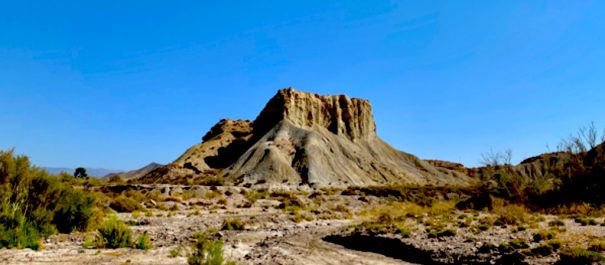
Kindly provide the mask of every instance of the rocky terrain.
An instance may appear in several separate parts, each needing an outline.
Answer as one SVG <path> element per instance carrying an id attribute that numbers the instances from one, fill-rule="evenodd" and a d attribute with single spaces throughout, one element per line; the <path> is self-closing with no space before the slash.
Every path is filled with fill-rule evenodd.
<path id="1" fill-rule="evenodd" d="M 0 264 L 187 264 L 186 257 L 195 232 L 216 228 L 225 242 L 224 256 L 241 264 L 486 264 L 552 264 L 560 259 L 555 248 L 591 245 L 595 239 L 605 237 L 605 220 L 598 218 L 584 220 L 525 212 L 517 213 L 512 208 L 494 212 L 454 209 L 452 200 L 438 199 L 430 208 L 391 197 L 358 194 L 349 190 L 324 189 L 320 191 L 251 189 L 239 187 L 219 187 L 168 185 L 105 187 L 110 190 L 128 190 L 143 193 L 148 199 L 143 200 L 144 210 L 119 214 L 120 218 L 128 222 L 136 234 L 148 232 L 154 245 L 151 250 L 119 249 L 100 249 L 85 247 L 83 242 L 95 233 L 79 233 L 55 235 L 47 239 L 42 250 L 0 250 Z M 236 220 L 242 224 L 233 228 L 226 228 L 225 223 Z M 398 226 L 397 230 L 389 230 L 392 225 Z M 384 220 L 386 212 L 390 220 Z"/>
<path id="2" fill-rule="evenodd" d="M 340 95 L 326 96 L 297 91 L 290 88 L 278 91 L 254 121 L 222 119 L 203 136 L 201 141 L 168 165 L 151 164 L 141 169 L 109 176 L 105 180 L 47 176 L 34 168 L 28 173 L 43 175 L 20 189 L 22 195 L 38 191 L 47 196 L 32 196 L 41 203 L 52 197 L 72 194 L 54 214 L 69 221 L 74 212 L 87 221 L 98 223 L 68 234 L 55 234 L 45 239 L 42 245 L 23 239 L 11 246 L 19 248 L 22 241 L 37 249 L 0 249 L 0 264 L 197 264 L 189 261 L 206 244 L 224 244 L 219 255 L 236 264 L 590 264 L 605 264 L 605 198 L 601 195 L 605 160 L 605 144 L 580 146 L 578 152 L 568 151 L 545 154 L 526 159 L 518 165 L 503 163 L 494 155 L 492 163 L 480 168 L 467 168 L 462 164 L 438 160 L 422 160 L 410 154 L 396 150 L 378 137 L 369 101 Z M 146 235 L 150 241 L 142 246 L 131 240 L 119 247 L 109 246 L 99 227 L 108 223 L 113 231 L 132 231 L 135 237 Z M 37 221 L 60 223 L 46 215 L 43 208 L 34 214 L 25 215 Z M 12 172 L 5 186 L 6 194 L 23 175 Z M 4 203 L 4 216 L 9 216 L 17 203 Z M 0 237 L 0 243 L 10 246 L 12 238 Z M 11 152 L 4 152 L 5 161 L 10 161 Z M 14 234 L 19 235 L 22 226 L 15 226 Z"/>
<path id="3" fill-rule="evenodd" d="M 397 183 L 402 184 L 468 185 L 474 181 L 460 172 L 432 165 L 410 154 L 396 150 L 378 137 L 369 101 L 355 98 L 350 98 L 344 95 L 326 96 L 303 92 L 289 88 L 280 90 L 267 104 L 254 121 L 240 120 L 222 120 L 212 128 L 202 139 L 202 143 L 193 146 L 171 164 L 157 169 L 136 180 L 132 183 L 164 183 L 203 184 L 215 177 L 229 185 L 246 186 L 263 184 L 304 185 L 315 187 L 380 185 Z"/>

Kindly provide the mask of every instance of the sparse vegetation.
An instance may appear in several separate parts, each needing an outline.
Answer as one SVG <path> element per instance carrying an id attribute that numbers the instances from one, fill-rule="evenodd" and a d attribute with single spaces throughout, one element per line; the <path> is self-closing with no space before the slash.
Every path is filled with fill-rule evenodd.
<path id="1" fill-rule="evenodd" d="M 192 245 L 192 253 L 189 254 L 187 258 L 188 264 L 193 265 L 212 265 L 235 264 L 235 262 L 231 261 L 225 261 L 223 254 L 223 244 L 224 244 L 222 239 L 217 239 L 214 230 L 209 230 L 203 233 L 198 232 L 194 235 L 195 241 Z"/>
<path id="2" fill-rule="evenodd" d="M 510 205 L 498 206 L 494 207 L 493 211 L 498 217 L 495 224 L 500 224 L 515 225 L 520 224 L 527 223 L 528 220 L 527 211 L 523 206 L 512 204 L 508 204 Z"/>
<path id="3" fill-rule="evenodd" d="M 266 190 L 253 190 L 255 189 L 248 191 L 243 190 L 245 198 L 252 204 L 253 204 L 258 200 L 267 198 L 269 194 Z"/>
<path id="4" fill-rule="evenodd" d="M 95 245 L 100 248 L 119 248 L 128 247 L 132 246 L 132 232 L 129 226 L 125 222 L 121 220 L 115 215 L 111 215 L 104 223 L 102 227 L 98 231 L 98 237 Z"/>
<path id="5" fill-rule="evenodd" d="M 455 230 L 447 228 L 445 229 L 440 229 L 430 230 L 428 234 L 429 239 L 430 238 L 434 238 L 451 237 L 456 235 L 457 234 Z"/>
<path id="6" fill-rule="evenodd" d="M 556 231 L 550 230 L 541 230 L 533 234 L 533 239 L 535 242 L 539 242 L 543 240 L 549 240 L 554 239 L 557 233 Z"/>
<path id="7" fill-rule="evenodd" d="M 571 248 L 562 250 L 559 254 L 561 258 L 557 264 L 592 264 L 597 262 L 601 262 L 605 261 L 605 259 L 600 253 L 581 248 Z"/>
<path id="8" fill-rule="evenodd" d="M 600 252 L 604 252 L 605 250 L 605 240 L 599 239 L 595 240 L 592 240 L 594 241 L 590 242 L 589 250 L 591 251 Z"/>
<path id="9" fill-rule="evenodd" d="M 245 223 L 239 219 L 237 218 L 228 218 L 224 220 L 222 226 L 221 225 L 221 230 L 230 230 L 228 231 L 235 230 L 244 230 L 245 228 Z"/>
<path id="10" fill-rule="evenodd" d="M 586 226 L 590 225 L 592 226 L 597 225 L 597 223 L 595 219 L 587 217 L 579 217 L 575 219 L 575 222 L 581 224 L 579 225 Z"/>
<path id="11" fill-rule="evenodd" d="M 145 232 L 139 235 L 134 245 L 136 249 L 146 250 L 150 249 L 154 247 L 147 232 L 145 230 Z"/>
<path id="12" fill-rule="evenodd" d="M 170 252 L 169 257 L 174 258 L 181 256 L 181 254 L 184 250 L 184 249 L 183 245 L 179 244 L 177 246 L 170 250 Z"/>

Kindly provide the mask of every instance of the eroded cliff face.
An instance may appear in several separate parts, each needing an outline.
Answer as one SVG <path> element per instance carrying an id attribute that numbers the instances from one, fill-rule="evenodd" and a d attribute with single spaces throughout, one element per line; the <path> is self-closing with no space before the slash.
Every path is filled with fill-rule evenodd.
<path id="1" fill-rule="evenodd" d="M 324 96 L 316 94 L 297 91 L 291 88 L 280 90 L 268 103 L 254 122 L 253 126 L 256 134 L 264 134 L 283 120 L 287 120 L 294 125 L 306 128 L 321 127 L 337 135 L 343 135 L 347 137 L 351 140 L 362 139 L 369 140 L 376 137 L 376 128 L 371 107 L 370 102 L 366 100 L 354 98 L 352 99 L 345 95 Z"/>
<path id="2" fill-rule="evenodd" d="M 192 147 L 171 164 L 149 173 L 138 181 L 142 182 L 189 183 L 193 180 L 211 176 L 219 178 L 227 184 L 236 185 L 252 185 L 265 184 L 269 185 L 350 186 L 401 184 L 431 184 L 436 185 L 449 184 L 464 185 L 473 181 L 467 176 L 457 171 L 429 164 L 412 155 L 396 150 L 376 136 L 376 128 L 369 101 L 340 95 L 330 95 L 326 96 L 298 91 L 288 88 L 278 91 L 253 122 L 241 120 L 220 120 L 203 138 L 203 142 Z"/>

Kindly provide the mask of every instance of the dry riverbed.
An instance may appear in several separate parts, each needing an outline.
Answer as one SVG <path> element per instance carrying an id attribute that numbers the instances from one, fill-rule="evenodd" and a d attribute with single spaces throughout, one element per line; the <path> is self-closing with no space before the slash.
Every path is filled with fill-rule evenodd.
<path id="1" fill-rule="evenodd" d="M 0 264 L 187 264 L 187 254 L 195 232 L 216 228 L 224 241 L 224 256 L 241 264 L 457 264 L 490 264 L 520 262 L 531 264 L 552 264 L 560 260 L 560 249 L 573 248 L 589 249 L 605 237 L 605 221 L 601 218 L 579 218 L 525 213 L 522 222 L 504 219 L 497 213 L 484 211 L 456 210 L 450 200 L 426 207 L 388 197 L 343 194 L 337 190 L 307 191 L 256 190 L 239 188 L 215 188 L 167 187 L 130 187 L 145 195 L 144 208 L 134 213 L 118 213 L 119 217 L 129 223 L 135 236 L 147 231 L 155 248 L 145 250 L 127 248 L 115 249 L 84 248 L 84 241 L 92 236 L 93 232 L 51 236 L 45 241 L 43 249 L 36 251 L 25 249 L 0 250 Z M 238 220 L 245 225 L 236 229 L 222 229 L 225 220 Z M 161 190 L 161 195 L 151 194 L 152 190 Z M 605 250 L 605 242 L 602 249 L 594 249 L 597 253 Z"/>

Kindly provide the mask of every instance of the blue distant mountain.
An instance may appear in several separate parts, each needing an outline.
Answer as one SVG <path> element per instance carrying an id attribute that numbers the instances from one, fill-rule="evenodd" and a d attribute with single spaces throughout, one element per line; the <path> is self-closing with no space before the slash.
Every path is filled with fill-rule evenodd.
<path id="1" fill-rule="evenodd" d="M 86 168 L 85 166 L 88 175 L 92 177 L 98 177 L 100 178 L 105 176 L 109 174 L 121 172 L 124 170 L 116 170 L 100 168 Z M 67 172 L 65 173 L 73 174 L 75 170 L 75 168 L 70 168 L 50 167 L 41 167 L 46 170 L 51 174 L 58 174 L 62 172 Z"/>

